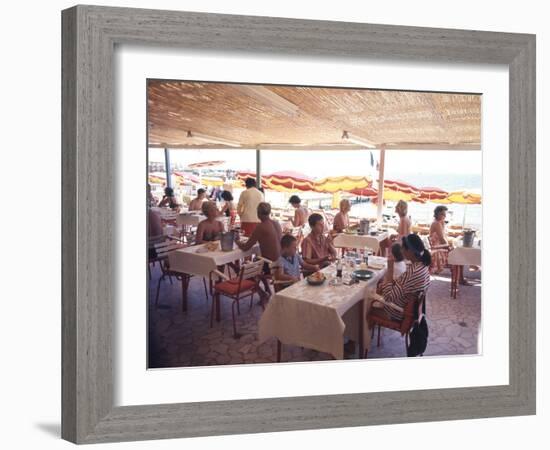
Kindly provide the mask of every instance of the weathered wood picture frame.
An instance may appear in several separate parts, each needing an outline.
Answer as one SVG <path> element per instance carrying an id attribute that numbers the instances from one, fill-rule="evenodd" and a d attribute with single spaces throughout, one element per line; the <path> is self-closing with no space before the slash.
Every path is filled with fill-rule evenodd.
<path id="1" fill-rule="evenodd" d="M 62 321 L 62 438 L 77 443 L 87 443 L 356 426 L 380 424 L 535 414 L 535 35 L 319 21 L 89 6 L 76 6 L 62 12 Z M 509 67 L 509 178 L 510 277 L 509 282 L 509 385 L 497 386 L 228 401 L 114 407 L 113 385 L 114 265 L 112 255 L 115 237 L 112 211 L 114 207 L 114 102 L 113 55 L 116 44 L 150 44 L 159 46 L 290 55 L 304 54 L 330 57 L 383 58 L 420 61 L 504 64 Z M 530 236 L 523 240 L 512 236 Z"/>

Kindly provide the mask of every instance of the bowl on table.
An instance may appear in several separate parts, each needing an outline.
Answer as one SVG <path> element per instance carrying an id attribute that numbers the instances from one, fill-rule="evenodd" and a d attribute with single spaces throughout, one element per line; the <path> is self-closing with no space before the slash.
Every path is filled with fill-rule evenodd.
<path id="1" fill-rule="evenodd" d="M 322 285 L 326 280 L 326 276 L 321 272 L 316 272 L 306 277 L 306 279 L 307 283 L 313 286 L 315 286 Z"/>
<path id="2" fill-rule="evenodd" d="M 366 269 L 357 269 L 352 272 L 352 277 L 358 280 L 364 281 L 368 281 L 369 280 L 374 276 L 374 272 L 370 270 Z"/>

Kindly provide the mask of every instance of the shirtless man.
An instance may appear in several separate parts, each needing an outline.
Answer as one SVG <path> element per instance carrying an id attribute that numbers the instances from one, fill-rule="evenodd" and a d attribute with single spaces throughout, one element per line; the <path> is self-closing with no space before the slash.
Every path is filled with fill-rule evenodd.
<path id="1" fill-rule="evenodd" d="M 201 188 L 200 187 L 197 191 L 197 197 L 190 202 L 189 207 L 189 211 L 200 211 L 202 207 L 202 204 L 207 200 L 206 197 L 206 193 L 205 189 Z"/>
<path id="2" fill-rule="evenodd" d="M 301 199 L 296 195 L 292 195 L 289 200 L 289 202 L 295 209 L 294 218 L 290 219 L 292 226 L 297 227 L 304 226 L 307 220 L 308 212 L 306 208 L 301 205 Z"/>
<path id="3" fill-rule="evenodd" d="M 282 235 L 282 231 L 278 222 L 274 221 L 270 218 L 271 210 L 270 204 L 265 202 L 258 203 L 257 212 L 260 223 L 257 225 L 249 239 L 245 243 L 237 240 L 237 244 L 241 250 L 246 251 L 253 247 L 257 242 L 259 244 L 261 256 L 273 262 L 277 262 L 281 254 L 281 250 L 280 243 Z M 266 279 L 263 280 L 267 294 L 263 292 L 263 296 L 270 294 L 270 289 Z M 269 275 L 271 271 L 267 262 L 264 266 L 264 274 Z"/>

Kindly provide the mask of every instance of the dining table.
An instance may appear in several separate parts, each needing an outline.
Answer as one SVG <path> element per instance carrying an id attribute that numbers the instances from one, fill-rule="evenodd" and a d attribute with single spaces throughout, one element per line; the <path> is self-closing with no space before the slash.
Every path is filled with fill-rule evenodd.
<path id="1" fill-rule="evenodd" d="M 356 268 L 346 263 L 343 267 L 343 282 L 335 286 L 333 281 L 336 277 L 336 268 L 333 264 L 321 270 L 327 279 L 321 286 L 310 285 L 305 278 L 274 294 L 259 321 L 259 342 L 264 342 L 271 338 L 276 338 L 278 342 L 277 362 L 281 360 L 281 344 L 298 346 L 328 353 L 336 359 L 344 359 L 344 339 L 348 338 L 359 343 L 359 355 L 363 355 L 365 346 L 369 346 L 370 338 L 365 322 L 367 294 L 376 291 L 377 282 L 385 275 L 388 259 L 381 257 L 370 257 L 368 270 L 372 270 L 372 277 L 367 281 L 359 281 L 349 285 L 345 283 Z"/>
<path id="2" fill-rule="evenodd" d="M 190 246 L 179 249 L 169 254 L 168 258 L 170 270 L 182 275 L 182 291 L 184 310 L 187 310 L 187 295 L 190 278 L 193 276 L 204 277 L 211 281 L 211 275 L 217 271 L 219 267 L 248 257 L 255 254 L 260 255 L 259 245 L 257 244 L 248 250 L 243 252 L 235 243 L 232 250 L 226 251 L 221 250 L 219 241 Z M 208 246 L 214 243 L 218 244 L 216 250 L 209 250 Z M 216 311 L 216 318 L 219 322 L 219 311 Z"/>
<path id="3" fill-rule="evenodd" d="M 465 247 L 460 244 L 461 240 L 455 240 L 454 242 L 457 247 L 453 248 L 449 253 L 447 262 L 451 269 L 451 289 L 450 294 L 452 298 L 456 299 L 458 290 L 458 283 L 463 274 L 463 266 L 476 266 L 481 267 L 481 248 L 478 244 L 471 247 Z"/>
<path id="4" fill-rule="evenodd" d="M 345 232 L 337 234 L 333 239 L 333 245 L 337 248 L 345 248 L 362 249 L 369 248 L 375 252 L 379 251 L 381 242 L 388 238 L 388 232 L 384 231 L 380 231 L 372 234 L 369 233 L 361 234 L 357 232 Z"/>
<path id="5" fill-rule="evenodd" d="M 196 227 L 201 221 L 206 219 L 206 216 L 202 214 L 198 212 L 182 212 L 176 217 L 176 222 L 178 226 L 192 226 Z"/>

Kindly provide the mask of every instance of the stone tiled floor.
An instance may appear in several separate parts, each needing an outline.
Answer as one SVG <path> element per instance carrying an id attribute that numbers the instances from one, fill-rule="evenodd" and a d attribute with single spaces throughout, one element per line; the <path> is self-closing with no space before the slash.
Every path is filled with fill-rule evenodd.
<path id="1" fill-rule="evenodd" d="M 231 317 L 231 300 L 222 297 L 222 320 L 211 328 L 209 319 L 211 299 L 206 300 L 202 279 L 193 277 L 190 284 L 187 313 L 181 312 L 181 285 L 175 278 L 172 284 L 166 279 L 161 286 L 159 307 L 154 306 L 155 291 L 160 271 L 157 266 L 153 271 L 153 278 L 150 282 L 149 321 L 149 368 L 255 363 L 273 363 L 276 359 L 276 343 L 274 339 L 260 345 L 257 339 L 257 324 L 263 310 L 255 301 L 251 311 L 247 302 L 241 303 L 241 313 L 238 317 L 238 331 L 242 336 L 234 340 Z M 449 298 L 450 274 L 445 272 L 433 279 L 427 298 L 427 312 L 430 336 L 425 356 L 469 354 L 478 354 L 478 339 L 481 322 L 481 288 L 479 271 L 466 274 L 473 286 L 461 286 L 456 300 Z M 382 329 L 381 346 L 377 347 L 375 338 L 368 358 L 406 357 L 404 340 L 398 332 Z M 289 362 L 330 360 L 330 355 L 312 350 L 283 345 L 282 361 Z M 348 354 L 345 358 L 356 358 L 354 354 Z"/>

